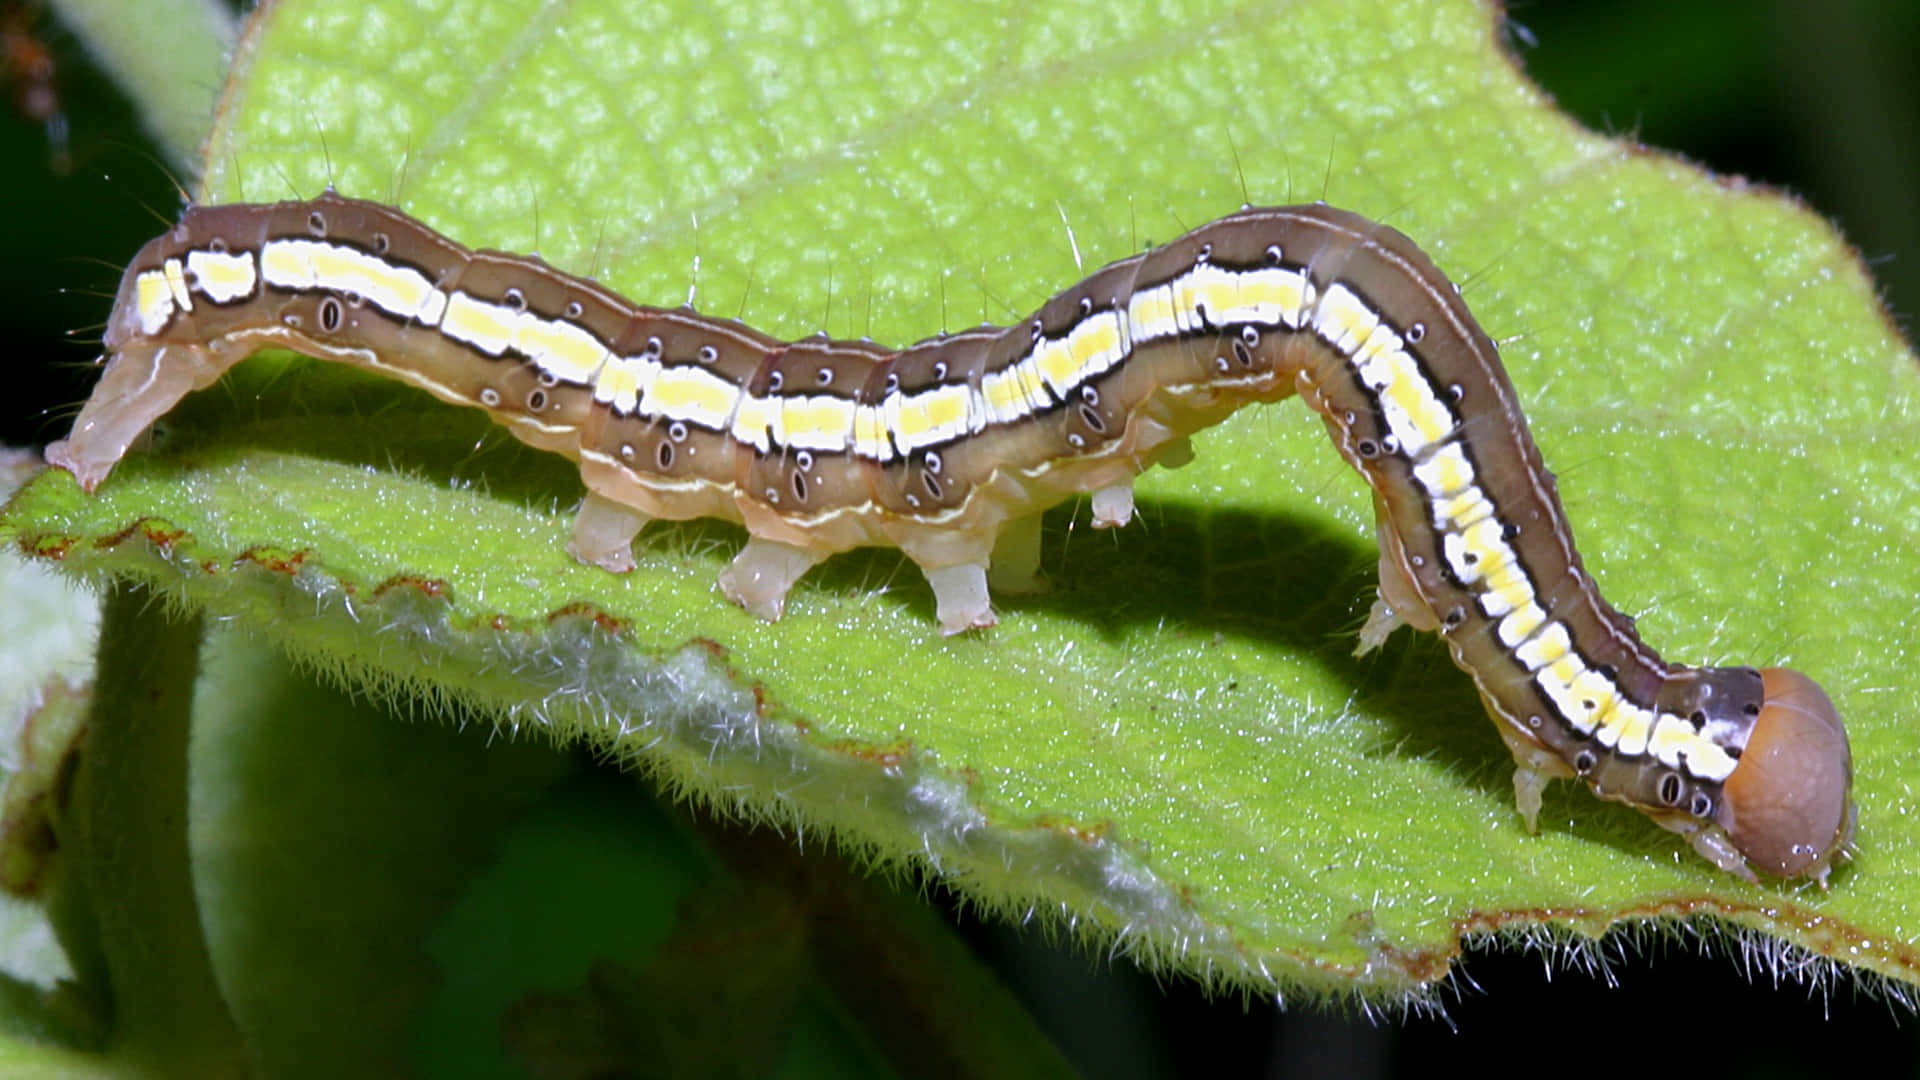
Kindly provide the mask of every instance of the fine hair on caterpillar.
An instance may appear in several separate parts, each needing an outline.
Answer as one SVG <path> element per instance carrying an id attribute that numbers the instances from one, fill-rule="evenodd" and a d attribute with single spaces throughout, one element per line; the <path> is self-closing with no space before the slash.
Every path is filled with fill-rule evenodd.
<path id="1" fill-rule="evenodd" d="M 1402 624 L 1439 633 L 1474 684 L 1516 760 L 1515 801 L 1531 828 L 1548 779 L 1579 778 L 1599 796 L 1637 807 L 1726 871 L 1825 880 L 1854 833 L 1850 749 L 1836 710 L 1815 682 L 1787 669 L 1695 668 L 1663 661 L 1596 590 L 1496 349 L 1449 281 L 1411 240 L 1391 228 L 1325 205 L 1245 209 L 1091 274 L 1012 327 L 980 326 L 898 348 L 821 336 L 785 343 L 732 320 L 637 304 L 531 256 L 465 248 L 393 208 L 328 193 L 310 201 L 195 207 L 127 267 L 105 335 L 110 360 L 70 437 L 47 454 L 92 491 L 155 419 L 253 353 L 272 346 L 370 369 L 460 405 L 480 407 L 520 440 L 576 461 L 586 490 L 568 550 L 613 573 L 633 569 L 632 540 L 647 521 L 713 517 L 743 523 L 750 539 L 719 579 L 726 597 L 767 620 L 779 618 L 794 582 L 826 556 L 860 546 L 896 546 L 924 572 L 947 634 L 993 626 L 990 591 L 1016 592 L 1035 584 L 1043 510 L 1085 492 L 1096 528 L 1124 525 L 1133 517 L 1133 477 L 1154 464 L 1178 465 L 1192 456 L 1188 437 L 1251 403 L 1301 396 L 1375 495 L 1380 595 L 1359 638 L 1364 652 Z"/>

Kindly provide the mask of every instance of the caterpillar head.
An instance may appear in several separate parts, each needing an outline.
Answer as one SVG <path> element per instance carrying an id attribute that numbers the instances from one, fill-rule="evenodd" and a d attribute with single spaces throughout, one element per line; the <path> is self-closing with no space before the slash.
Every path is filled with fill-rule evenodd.
<path id="1" fill-rule="evenodd" d="M 1848 739 L 1832 702 L 1816 682 L 1791 669 L 1772 668 L 1761 671 L 1762 702 L 1736 769 L 1727 777 L 1714 819 L 1737 850 L 1755 870 L 1780 878 L 1812 876 L 1824 883 L 1834 860 L 1845 852 L 1852 840 L 1857 811 L 1851 799 L 1852 766 Z"/>

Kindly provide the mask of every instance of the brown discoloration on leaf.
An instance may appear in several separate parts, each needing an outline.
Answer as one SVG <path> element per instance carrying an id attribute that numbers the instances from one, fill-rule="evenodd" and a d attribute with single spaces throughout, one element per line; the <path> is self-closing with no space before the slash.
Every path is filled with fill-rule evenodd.
<path id="1" fill-rule="evenodd" d="M 290 575 L 298 573 L 309 557 L 309 552 L 304 549 L 289 550 L 268 546 L 256 546 L 244 550 L 232 560 L 233 565 L 251 564 L 273 573 Z"/>
<path id="2" fill-rule="evenodd" d="M 143 517 L 116 532 L 98 537 L 92 542 L 95 548 L 104 551 L 116 549 L 123 543 L 135 537 L 143 538 L 160 550 L 167 551 L 190 534 L 163 519 L 152 517 Z"/>
<path id="3" fill-rule="evenodd" d="M 46 558 L 55 561 L 64 560 L 75 545 L 80 542 L 78 538 L 70 536 L 54 536 L 32 537 L 23 536 L 20 540 L 20 546 L 23 553 L 30 557 Z"/>
<path id="4" fill-rule="evenodd" d="M 913 750 L 912 741 L 906 740 L 882 746 L 859 743 L 849 740 L 839 740 L 826 745 L 827 749 L 845 756 L 870 762 L 884 769 L 896 769 L 908 760 Z"/>
<path id="5" fill-rule="evenodd" d="M 596 605 L 584 602 L 577 602 L 551 612 L 546 617 L 546 621 L 550 624 L 569 619 L 582 619 L 593 623 L 611 635 L 618 635 L 628 630 L 631 624 L 627 620 L 611 614 Z"/>
<path id="6" fill-rule="evenodd" d="M 448 593 L 448 585 L 444 580 L 413 575 L 396 575 L 383 582 L 373 590 L 372 595 L 377 601 L 390 593 L 402 590 L 410 590 L 424 597 L 436 600 L 446 600 Z"/>
<path id="7" fill-rule="evenodd" d="M 1061 818 L 1042 816 L 1034 821 L 1034 827 L 1051 831 L 1090 847 L 1102 845 L 1112 840 L 1116 830 L 1112 822 L 1103 821 L 1088 825 Z"/>

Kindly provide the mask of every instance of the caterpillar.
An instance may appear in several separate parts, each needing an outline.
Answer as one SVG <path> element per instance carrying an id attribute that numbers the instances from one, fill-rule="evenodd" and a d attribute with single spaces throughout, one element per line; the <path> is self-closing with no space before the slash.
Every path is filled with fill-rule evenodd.
<path id="1" fill-rule="evenodd" d="M 1013 328 L 985 326 L 897 349 L 820 337 L 783 343 L 733 321 L 637 304 L 533 257 L 465 248 L 395 209 L 329 192 L 309 201 L 195 207 L 139 253 L 124 274 L 105 334 L 106 368 L 68 437 L 46 456 L 93 492 L 140 434 L 181 399 L 259 349 L 275 347 L 372 369 L 455 404 L 480 406 L 523 442 L 575 459 L 586 491 L 568 548 L 576 558 L 618 573 L 632 568 L 631 540 L 648 520 L 716 517 L 743 523 L 750 539 L 719 580 L 725 595 L 754 614 L 777 620 L 794 581 L 825 556 L 861 545 L 894 545 L 923 570 L 948 634 L 995 624 L 989 593 L 1031 586 L 1039 559 L 1039 512 L 1077 493 L 1090 493 L 1095 526 L 1123 526 L 1133 514 L 1132 478 L 1153 463 L 1177 465 L 1192 455 L 1187 437 L 1247 404 L 1298 395 L 1321 416 L 1340 454 L 1372 485 L 1380 550 L 1378 596 L 1359 641 L 1364 653 L 1402 624 L 1439 633 L 1474 684 L 1515 760 L 1516 807 L 1532 831 L 1548 780 L 1578 777 L 1598 796 L 1637 807 L 1730 873 L 1826 879 L 1855 833 L 1850 746 L 1835 708 L 1818 684 L 1795 670 L 1684 666 L 1663 661 L 1601 597 L 1575 550 L 1565 515 L 1494 346 L 1443 273 L 1402 233 L 1328 205 L 1244 209 L 1090 275 Z"/>

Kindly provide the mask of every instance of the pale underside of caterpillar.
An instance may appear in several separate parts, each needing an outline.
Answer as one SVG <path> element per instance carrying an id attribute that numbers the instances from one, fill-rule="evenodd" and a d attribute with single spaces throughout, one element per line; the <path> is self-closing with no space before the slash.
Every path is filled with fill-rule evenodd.
<path id="1" fill-rule="evenodd" d="M 1089 491 L 1096 526 L 1124 525 L 1133 513 L 1132 478 L 1152 464 L 1185 461 L 1188 436 L 1249 403 L 1298 395 L 1322 416 L 1340 453 L 1373 486 L 1381 551 L 1379 599 L 1360 640 L 1364 652 L 1401 624 L 1439 632 L 1475 685 L 1514 757 L 1516 803 L 1531 829 L 1548 779 L 1578 776 L 1599 796 L 1636 806 L 1729 872 L 1825 878 L 1854 833 L 1850 750 L 1839 716 L 1818 684 L 1791 669 L 1695 668 L 1664 662 L 1599 595 L 1577 556 L 1552 477 L 1543 466 L 1496 350 L 1446 277 L 1400 232 L 1326 205 L 1243 210 L 1090 275 L 1015 328 L 982 327 L 897 349 L 821 337 L 786 344 L 730 320 L 638 305 L 532 257 L 466 249 L 395 209 L 328 193 L 309 202 L 198 207 L 141 251 L 125 273 L 107 329 L 108 366 L 69 437 L 47 453 L 91 492 L 156 418 L 254 352 L 271 346 L 369 368 L 456 404 L 481 406 L 523 442 L 576 459 L 586 491 L 569 546 L 577 558 L 619 573 L 633 567 L 630 543 L 647 520 L 716 517 L 744 523 L 750 539 L 719 581 L 729 599 L 774 620 L 795 580 L 827 555 L 862 545 L 895 545 L 925 572 L 947 633 L 993 625 L 987 586 L 1015 592 L 1035 579 L 1041 510 Z"/>

